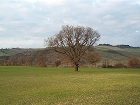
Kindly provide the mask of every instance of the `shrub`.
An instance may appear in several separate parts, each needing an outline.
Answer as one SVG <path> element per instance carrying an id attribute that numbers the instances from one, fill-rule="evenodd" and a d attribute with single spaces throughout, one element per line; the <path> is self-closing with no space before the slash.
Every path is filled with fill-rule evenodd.
<path id="1" fill-rule="evenodd" d="M 129 58 L 128 65 L 129 67 L 136 68 L 140 68 L 140 59 L 136 58 L 131 58 L 130 60 Z"/>
<path id="2" fill-rule="evenodd" d="M 61 61 L 60 60 L 56 60 L 55 63 L 56 68 L 57 67 L 61 65 Z"/>
<path id="3" fill-rule="evenodd" d="M 99 53 L 95 52 L 88 52 L 86 56 L 86 59 L 90 64 L 95 65 L 96 68 L 96 63 L 100 62 L 101 58 L 101 55 Z"/>
<path id="4" fill-rule="evenodd" d="M 110 63 L 108 59 L 105 59 L 102 64 L 102 68 L 113 68 L 113 67 Z"/>
<path id="5" fill-rule="evenodd" d="M 114 65 L 114 68 L 126 68 L 127 66 L 121 63 L 118 63 Z"/>

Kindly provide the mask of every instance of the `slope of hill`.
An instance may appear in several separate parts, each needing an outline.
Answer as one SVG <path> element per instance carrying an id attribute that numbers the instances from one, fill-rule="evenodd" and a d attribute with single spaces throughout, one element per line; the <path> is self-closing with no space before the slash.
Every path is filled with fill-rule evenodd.
<path id="1" fill-rule="evenodd" d="M 41 61 L 46 62 L 49 64 L 55 64 L 53 63 L 57 61 L 57 59 L 61 59 L 61 57 L 56 53 L 52 50 L 48 49 L 26 49 L 15 48 L 11 49 L 0 49 L 0 63 L 6 60 L 9 62 L 15 62 L 15 66 L 16 65 L 20 62 L 21 65 L 23 61 L 24 63 L 28 62 L 29 63 L 30 61 L 30 65 L 39 65 L 43 62 Z M 123 63 L 123 64 L 128 62 L 128 59 L 136 57 L 139 57 L 140 59 L 140 48 L 136 47 L 132 47 L 124 46 L 122 47 L 118 46 L 98 45 L 100 46 L 96 46 L 95 49 L 96 52 L 100 53 L 102 59 L 100 63 L 102 63 L 106 60 L 108 60 L 112 65 L 116 63 Z M 26 61 L 25 59 L 26 57 Z M 45 65 L 44 63 L 43 65 Z"/>
<path id="2" fill-rule="evenodd" d="M 10 56 L 20 53 L 24 53 L 30 51 L 35 51 L 39 49 L 29 49 L 17 48 L 13 48 L 11 49 L 0 49 L 0 57 L 3 56 Z"/>
<path id="3" fill-rule="evenodd" d="M 134 47 L 130 48 L 122 48 L 110 46 L 98 46 L 96 47 L 97 51 L 98 51 L 102 54 L 100 55 L 103 55 L 103 57 L 111 59 L 116 59 L 114 58 L 119 59 L 125 58 L 136 57 L 140 57 L 140 48 L 132 48 Z"/>

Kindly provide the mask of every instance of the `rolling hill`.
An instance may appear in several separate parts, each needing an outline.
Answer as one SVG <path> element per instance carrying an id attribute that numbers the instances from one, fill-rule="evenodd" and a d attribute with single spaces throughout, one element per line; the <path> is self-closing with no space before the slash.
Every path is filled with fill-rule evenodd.
<path id="1" fill-rule="evenodd" d="M 100 63 L 104 62 L 104 60 L 108 60 L 112 65 L 119 62 L 120 63 L 124 63 L 124 64 L 128 62 L 128 59 L 136 57 L 136 58 L 140 58 L 140 48 L 138 47 L 132 47 L 128 45 L 119 45 L 115 46 L 103 44 L 101 45 L 96 46 L 94 50 L 93 51 L 95 50 L 97 52 L 101 55 L 102 59 Z M 46 61 L 50 63 L 48 64 L 52 64 L 58 59 L 60 59 L 59 55 L 57 54 L 53 51 L 49 49 L 27 49 L 17 48 L 13 48 L 11 49 L 0 49 L 0 61 L 3 62 L 3 60 L 14 59 L 12 60 L 17 60 L 17 58 L 20 58 L 20 60 L 22 56 L 24 58 L 28 57 L 28 60 L 30 57 L 33 62 L 32 61 L 32 65 L 39 60 L 45 60 L 43 59 L 48 60 Z"/>

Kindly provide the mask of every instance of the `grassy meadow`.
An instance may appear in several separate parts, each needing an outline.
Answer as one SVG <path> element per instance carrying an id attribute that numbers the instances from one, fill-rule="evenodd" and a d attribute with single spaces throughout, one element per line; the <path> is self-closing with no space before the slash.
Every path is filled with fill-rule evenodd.
<path id="1" fill-rule="evenodd" d="M 50 68 L 28 67 L 10 67 L 2 66 L 4 67 L 0 67 L 0 105 L 140 105 L 140 70 L 138 69 L 118 69 L 88 68 L 80 68 L 80 72 L 76 72 L 71 68 Z"/>

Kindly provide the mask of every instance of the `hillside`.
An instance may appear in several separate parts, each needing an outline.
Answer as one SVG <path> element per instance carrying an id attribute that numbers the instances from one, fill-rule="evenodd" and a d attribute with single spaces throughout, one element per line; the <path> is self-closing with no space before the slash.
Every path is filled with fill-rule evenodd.
<path id="1" fill-rule="evenodd" d="M 65 61 L 61 60 L 62 56 L 60 56 L 55 52 L 53 50 L 47 49 L 26 49 L 14 48 L 12 49 L 0 49 L 0 63 L 4 63 L 6 61 L 11 62 L 11 61 L 15 63 L 11 63 L 17 65 L 24 63 L 22 64 L 26 65 L 27 61 L 30 65 L 42 65 L 42 66 L 46 65 L 45 63 L 41 63 L 43 62 L 47 62 L 47 64 L 48 65 L 54 65 L 57 60 L 59 59 L 63 62 L 67 62 Z M 129 58 L 140 57 L 140 48 L 136 47 L 132 47 L 126 46 L 123 45 L 123 47 L 121 46 L 103 45 L 100 45 L 95 47 L 95 51 L 99 53 L 101 55 L 102 59 L 100 62 L 102 64 L 106 59 L 112 65 L 119 62 L 120 63 L 127 63 Z M 83 62 L 87 63 L 86 61 Z"/>
<path id="2" fill-rule="evenodd" d="M 123 48 L 116 46 L 111 46 L 103 45 L 99 45 L 101 46 L 97 46 L 95 47 L 96 51 L 100 52 L 103 56 L 103 57 L 112 59 L 113 58 L 116 56 L 118 58 L 123 58 L 124 56 L 124 58 L 136 56 L 140 56 L 140 48 L 138 47 Z M 44 49 L 27 49 L 17 48 L 14 48 L 10 49 L 0 49 L 0 56 L 11 56 L 19 53 L 23 53 L 31 51 L 31 52 L 43 50 Z"/>
<path id="3" fill-rule="evenodd" d="M 34 51 L 36 49 L 27 49 L 17 48 L 13 48 L 11 49 L 0 49 L 0 56 L 11 56 L 19 53 L 23 53 L 29 51 Z"/>
<path id="4" fill-rule="evenodd" d="M 124 59 L 132 57 L 140 57 L 140 48 L 130 47 L 132 48 L 123 48 L 111 46 L 97 46 L 96 48 L 98 52 L 100 52 L 104 59 L 105 58 L 117 60 Z"/>

